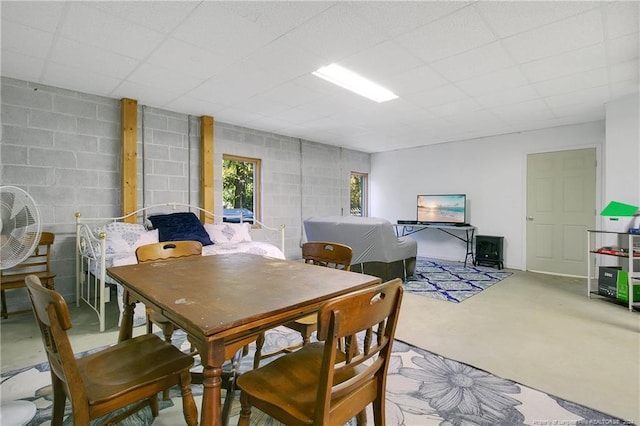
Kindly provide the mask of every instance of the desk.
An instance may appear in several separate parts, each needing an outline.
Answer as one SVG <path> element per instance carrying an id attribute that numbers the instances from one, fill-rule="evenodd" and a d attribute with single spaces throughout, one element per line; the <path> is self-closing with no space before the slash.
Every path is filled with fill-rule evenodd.
<path id="1" fill-rule="evenodd" d="M 253 340 L 259 333 L 316 311 L 322 303 L 334 297 L 380 283 L 380 279 L 372 276 L 311 265 L 296 261 L 289 261 L 243 253 L 226 255 L 198 256 L 166 262 L 154 262 L 108 268 L 107 274 L 126 288 L 124 299 L 125 306 L 119 340 L 131 339 L 133 311 L 137 300 L 168 318 L 187 333 L 200 352 L 203 368 L 203 398 L 201 412 L 201 425 L 219 425 L 221 421 L 221 382 L 222 364 L 245 344 Z"/>
<path id="2" fill-rule="evenodd" d="M 409 235 L 428 229 L 437 229 L 465 243 L 466 253 L 465 251 L 464 266 L 466 267 L 468 258 L 471 257 L 472 264 L 474 262 L 473 241 L 476 228 L 477 227 L 469 225 L 463 226 L 429 224 L 393 224 L 396 231 L 396 237 Z M 464 236 L 457 234 L 464 232 Z"/>

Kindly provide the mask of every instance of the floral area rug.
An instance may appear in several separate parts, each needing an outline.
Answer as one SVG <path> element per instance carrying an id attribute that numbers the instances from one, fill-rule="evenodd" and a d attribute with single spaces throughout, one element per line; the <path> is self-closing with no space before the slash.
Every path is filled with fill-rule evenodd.
<path id="1" fill-rule="evenodd" d="M 569 424 L 573 425 L 604 424 L 631 424 L 601 412 L 553 396 L 467 365 L 396 340 L 393 346 L 393 356 L 388 373 L 386 400 L 386 422 L 388 426 L 471 425 L 496 426 Z M 51 405 L 50 375 L 48 363 L 44 363 L 1 375 L 0 393 L 3 401 L 21 399 L 34 402 L 37 408 L 36 416 L 27 426 L 50 425 Z M 184 423 L 179 389 L 173 387 L 169 401 L 160 401 L 160 415 L 153 420 L 148 409 L 137 416 L 126 419 L 119 425 L 143 425 L 172 426 Z M 284 327 L 280 327 L 266 333 L 265 351 L 294 343 L 300 339 L 298 334 Z M 278 422 L 253 408 L 251 425 L 281 425 Z M 173 343 L 186 350 L 190 347 L 184 333 L 179 331 L 174 334 Z M 235 395 L 229 424 L 237 424 L 239 409 L 239 397 Z M 241 363 L 241 371 L 252 367 L 253 344 Z M 199 408 L 202 392 L 202 385 L 191 385 Z M 369 411 L 369 424 L 373 424 L 373 417 Z M 72 421 L 67 417 L 64 425 L 71 425 Z"/>
<path id="2" fill-rule="evenodd" d="M 489 267 L 477 266 L 467 263 L 467 267 L 462 262 L 450 262 L 422 257 L 418 257 L 416 261 L 416 273 L 404 282 L 405 291 L 412 293 L 447 301 L 458 303 L 476 294 L 511 275 L 513 273 Z"/>

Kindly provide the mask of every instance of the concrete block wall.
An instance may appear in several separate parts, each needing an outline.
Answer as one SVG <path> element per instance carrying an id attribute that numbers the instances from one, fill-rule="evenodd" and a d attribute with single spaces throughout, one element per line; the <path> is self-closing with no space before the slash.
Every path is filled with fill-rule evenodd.
<path id="1" fill-rule="evenodd" d="M 69 302 L 75 301 L 75 212 L 80 211 L 84 217 L 112 217 L 121 215 L 121 190 L 120 100 L 96 96 L 3 77 L 1 81 L 2 135 L 0 146 L 0 179 L 3 185 L 14 185 L 26 190 L 34 197 L 42 215 L 43 228 L 56 233 L 54 252 L 54 267 L 57 274 L 56 287 Z M 231 154 L 262 159 L 262 220 L 270 226 L 286 225 L 286 257 L 294 259 L 299 258 L 303 218 L 314 215 L 349 212 L 349 171 L 369 172 L 369 154 L 343 149 L 215 121 L 214 129 L 214 184 L 216 213 L 222 213 L 222 154 Z M 198 205 L 200 198 L 200 118 L 138 104 L 138 206 L 176 201 Z M 26 294 L 17 289 L 8 293 L 8 301 L 18 307 L 27 307 Z"/>

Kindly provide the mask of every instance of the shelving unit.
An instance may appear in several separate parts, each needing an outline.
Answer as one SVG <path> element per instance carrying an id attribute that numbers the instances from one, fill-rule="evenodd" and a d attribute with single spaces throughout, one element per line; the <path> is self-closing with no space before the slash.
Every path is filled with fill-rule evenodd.
<path id="1" fill-rule="evenodd" d="M 640 308 L 640 300 L 634 302 L 633 291 L 635 286 L 640 286 L 640 268 L 634 268 L 634 262 L 640 262 L 640 256 L 634 256 L 634 241 L 637 245 L 636 238 L 640 243 L 640 234 L 623 233 L 610 231 L 596 230 L 587 230 L 588 251 L 587 272 L 587 289 L 589 298 L 594 294 L 599 296 L 606 297 L 599 294 L 597 288 L 592 291 L 592 274 L 596 271 L 592 271 L 592 265 L 595 265 L 594 261 L 596 256 L 609 256 L 627 259 L 628 280 L 629 292 L 628 308 L 631 312 L 635 308 Z M 628 239 L 628 251 L 625 253 L 621 252 L 615 253 L 606 253 L 598 252 L 596 247 L 595 238 L 597 234 L 604 234 L 624 236 Z"/>

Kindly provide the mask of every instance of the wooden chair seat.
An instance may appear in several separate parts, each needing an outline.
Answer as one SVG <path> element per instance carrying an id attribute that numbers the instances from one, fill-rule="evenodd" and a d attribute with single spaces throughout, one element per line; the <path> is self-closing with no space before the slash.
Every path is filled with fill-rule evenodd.
<path id="1" fill-rule="evenodd" d="M 245 373 L 236 381 L 241 391 L 241 411 L 238 426 L 249 426 L 252 405 L 287 426 L 306 425 L 343 425 L 353 417 L 357 417 L 359 426 L 366 423 L 366 406 L 372 402 L 375 425 L 380 426 L 385 425 L 385 398 L 386 378 L 403 292 L 401 280 L 397 279 L 331 300 L 321 307 L 318 314 L 318 342 L 309 343 L 297 351 L 283 356 L 259 368 Z"/>
<path id="2" fill-rule="evenodd" d="M 105 403 L 129 397 L 125 394 L 135 388 L 137 392 L 145 392 L 145 387 L 150 387 L 157 394 L 157 390 L 171 387 L 177 383 L 178 376 L 181 372 L 188 371 L 194 364 L 193 358 L 182 354 L 175 346 L 166 344 L 154 335 L 146 334 L 119 343 L 95 354 L 88 355 L 77 360 L 78 367 L 80 374 L 86 378 L 84 382 L 90 407 L 95 407 L 97 417 L 104 415 L 110 411 Z M 101 404 L 105 408 L 104 412 L 97 412 Z M 150 382 L 149 378 L 158 377 L 157 381 Z"/>
<path id="3" fill-rule="evenodd" d="M 31 274 L 25 280 L 35 316 L 39 326 L 50 367 L 53 393 L 52 425 L 63 425 L 66 400 L 71 401 L 73 425 L 89 425 L 90 421 L 121 409 L 125 410 L 109 420 L 112 425 L 148 405 L 154 416 L 158 415 L 157 393 L 177 384 L 181 390 L 184 416 L 188 425 L 197 425 L 197 408 L 190 388 L 191 380 L 190 370 L 194 362 L 193 358 L 155 335 L 148 334 L 124 341 L 101 351 L 76 359 L 67 332 L 72 327 L 67 304 L 60 294 L 43 286 L 37 276 Z"/>
<path id="4" fill-rule="evenodd" d="M 55 240 L 55 234 L 48 232 L 42 232 L 40 238 L 39 243 L 31 255 L 21 263 L 9 269 L 0 271 L 0 280 L 1 316 L 4 320 L 12 315 L 31 312 L 31 309 L 19 310 L 9 312 L 7 307 L 5 290 L 11 290 L 25 287 L 25 280 L 28 275 L 37 275 L 43 285 L 50 289 L 54 289 L 54 279 L 57 275 L 51 271 L 51 260 L 52 246 Z"/>
<path id="5" fill-rule="evenodd" d="M 303 244 L 302 251 L 302 257 L 306 263 L 327 267 L 349 271 L 353 252 L 350 246 L 337 243 L 320 241 L 313 241 Z M 303 341 L 299 344 L 281 348 L 266 354 L 262 353 L 262 348 L 264 344 L 264 334 L 260 335 L 257 340 L 253 366 L 257 369 L 261 360 L 272 357 L 279 354 L 292 352 L 309 343 L 312 335 L 317 329 L 317 314 L 314 313 L 285 324 L 286 327 L 299 332 Z"/>

